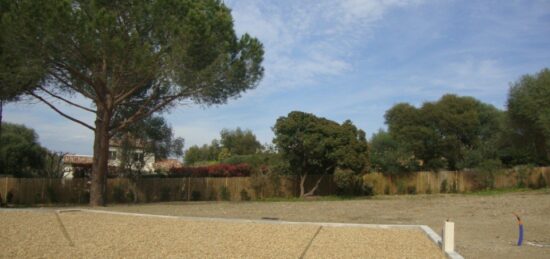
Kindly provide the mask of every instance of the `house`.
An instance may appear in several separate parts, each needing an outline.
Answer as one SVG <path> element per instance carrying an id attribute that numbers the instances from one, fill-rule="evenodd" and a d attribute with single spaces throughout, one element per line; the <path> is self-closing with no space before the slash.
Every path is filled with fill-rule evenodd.
<path id="1" fill-rule="evenodd" d="M 118 140 L 111 140 L 109 144 L 109 160 L 108 164 L 109 168 L 119 168 L 124 162 L 132 170 L 141 172 L 145 174 L 153 174 L 155 171 L 155 159 L 154 154 L 145 152 L 144 145 L 140 140 L 135 142 L 134 148 L 130 149 L 129 154 L 124 154 L 123 153 L 122 142 Z M 80 170 L 91 170 L 93 160 L 93 156 L 84 155 L 68 154 L 63 157 L 63 178 L 74 178 L 76 173 Z M 122 159 L 127 155 L 127 159 Z"/>

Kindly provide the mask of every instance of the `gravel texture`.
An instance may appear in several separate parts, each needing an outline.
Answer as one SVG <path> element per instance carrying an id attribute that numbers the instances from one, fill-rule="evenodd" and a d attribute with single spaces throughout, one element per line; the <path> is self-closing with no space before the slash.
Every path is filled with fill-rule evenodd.
<path id="1" fill-rule="evenodd" d="M 356 257 L 379 258 L 443 258 L 443 254 L 420 230 L 375 229 L 351 227 L 322 227 L 319 232 L 319 226 L 302 224 L 298 225 L 205 221 L 91 213 L 87 212 L 67 212 L 58 214 L 62 223 L 57 219 L 54 210 L 25 211 L 5 210 L 0 212 L 0 220 L 2 227 L 0 238 L 0 257 L 5 258 L 299 258 L 303 255 L 307 258 L 352 258 Z M 70 241 L 63 233 L 64 227 Z"/>

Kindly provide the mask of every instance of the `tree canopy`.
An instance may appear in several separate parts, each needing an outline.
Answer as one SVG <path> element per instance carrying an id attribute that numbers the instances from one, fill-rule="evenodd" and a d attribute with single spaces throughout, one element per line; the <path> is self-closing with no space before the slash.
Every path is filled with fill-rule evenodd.
<path id="1" fill-rule="evenodd" d="M 534 75 L 525 75 L 511 86 L 507 103 L 511 126 L 514 129 L 513 134 L 515 138 L 519 138 L 521 145 L 533 147 L 530 149 L 523 149 L 527 152 L 531 158 L 527 159 L 532 163 L 548 165 L 550 161 L 550 69 L 547 68 Z"/>
<path id="2" fill-rule="evenodd" d="M 495 144 L 502 129 L 503 112 L 490 105 L 481 102 L 471 97 L 462 97 L 454 95 L 445 95 L 436 102 L 425 102 L 420 109 L 405 103 L 397 104 L 386 112 L 385 116 L 390 136 L 386 137 L 396 141 L 400 151 L 391 146 L 393 155 L 400 153 L 410 154 L 416 161 L 417 165 L 413 165 L 405 156 L 402 165 L 407 164 L 409 168 L 417 168 L 430 170 L 443 169 L 455 170 L 466 167 L 474 166 L 484 159 L 494 159 L 497 155 Z M 476 154 L 477 158 L 472 154 Z"/>
<path id="3" fill-rule="evenodd" d="M 43 171 L 45 162 L 45 157 L 47 150 L 40 145 L 38 141 L 38 137 L 34 130 L 28 128 L 22 125 L 7 123 L 1 125 L 3 133 L 0 139 L 0 164 L 2 171 L 2 173 L 12 175 L 15 177 L 29 177 L 39 175 Z"/>
<path id="4" fill-rule="evenodd" d="M 312 195 L 317 188 L 322 177 L 317 182 L 314 187 L 306 192 L 304 185 L 306 179 L 309 174 L 321 174 L 323 175 L 332 174 L 337 167 L 344 169 L 352 169 L 359 173 L 367 166 L 368 158 L 368 147 L 364 132 L 358 129 L 349 121 L 344 122 L 342 125 L 324 118 L 319 118 L 312 114 L 296 111 L 290 112 L 286 117 L 280 117 L 273 128 L 275 135 L 273 142 L 277 147 L 283 158 L 288 161 L 291 172 L 300 176 L 300 197 Z"/>
<path id="5" fill-rule="evenodd" d="M 261 150 L 262 146 L 260 142 L 256 138 L 256 137 L 252 131 L 247 129 L 243 130 L 238 127 L 234 130 L 224 129 L 220 132 L 220 143 L 222 147 L 227 149 L 231 155 L 248 155 L 253 154 Z"/>
<path id="6" fill-rule="evenodd" d="M 104 205 L 109 138 L 154 113 L 166 110 L 179 102 L 210 104 L 221 104 L 245 91 L 255 87 L 263 75 L 263 48 L 260 42 L 247 34 L 236 36 L 230 11 L 222 2 L 216 0 L 194 1 L 186 0 L 110 1 L 54 0 L 35 1 L 29 0 L 2 1 L 2 24 L 1 51 L 9 50 L 10 60 L 1 60 L 18 72 L 28 68 L 29 73 L 8 73 L 5 80 L 11 82 L 36 82 L 36 87 L 28 93 L 44 103 L 66 118 L 94 131 L 94 154 L 91 193 L 91 205 Z M 47 98 L 60 100 L 96 115 L 95 125 L 91 125 L 60 110 Z M 70 101 L 67 96 L 77 94 L 91 100 L 93 107 L 86 107 Z M 19 84 L 7 84 L 11 89 Z"/>

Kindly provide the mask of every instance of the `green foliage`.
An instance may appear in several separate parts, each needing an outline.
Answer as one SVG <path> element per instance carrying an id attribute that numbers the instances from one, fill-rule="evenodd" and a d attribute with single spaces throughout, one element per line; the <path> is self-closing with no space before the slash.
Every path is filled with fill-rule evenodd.
<path id="1" fill-rule="evenodd" d="M 548 187 L 547 182 L 543 174 L 541 174 L 543 173 L 539 174 L 539 176 L 537 180 L 537 186 L 536 184 L 537 189 L 544 188 Z"/>
<path id="2" fill-rule="evenodd" d="M 510 125 L 513 130 L 511 135 L 520 141 L 515 141 L 513 147 L 522 150 L 527 156 L 527 162 L 542 165 L 546 165 L 550 164 L 550 105 L 550 69 L 546 68 L 534 75 L 523 75 L 521 79 L 514 83 L 510 89 L 507 106 L 510 119 Z"/>
<path id="3" fill-rule="evenodd" d="M 370 150 L 370 156 L 369 154 L 371 170 L 377 172 L 381 172 L 387 174 L 396 174 L 410 172 L 418 170 L 419 166 L 412 153 L 405 150 L 402 145 L 399 145 L 397 141 L 388 133 L 380 129 L 379 132 L 374 134 L 373 135 L 369 144 Z"/>
<path id="4" fill-rule="evenodd" d="M 222 148 L 219 154 L 218 155 L 218 159 L 216 160 L 221 161 L 222 161 L 231 157 L 232 155 L 228 148 L 224 148 L 226 147 Z"/>
<path id="5" fill-rule="evenodd" d="M 400 194 L 407 194 L 407 189 L 406 182 L 403 180 L 398 180 L 397 183 L 397 193 Z"/>
<path id="6" fill-rule="evenodd" d="M 522 165 L 518 166 L 515 167 L 516 174 L 517 186 L 519 188 L 526 188 L 528 185 L 527 180 L 529 175 L 533 172 L 534 168 L 534 166 L 530 164 L 526 165 Z"/>
<path id="7" fill-rule="evenodd" d="M 475 169 L 476 175 L 476 180 L 478 183 L 478 189 L 495 189 L 495 174 L 502 168 L 502 164 L 500 160 L 493 159 L 491 160 L 485 160 Z"/>
<path id="8" fill-rule="evenodd" d="M 93 171 L 98 177 L 92 183 L 91 202 L 95 205 L 102 205 L 104 198 L 102 193 L 107 167 L 107 145 L 98 145 L 107 141 L 110 137 L 157 112 L 166 111 L 180 101 L 205 105 L 222 104 L 248 90 L 255 88 L 263 75 L 263 46 L 258 40 L 245 33 L 238 37 L 233 28 L 233 21 L 230 10 L 219 0 L 193 1 L 180 0 L 172 1 L 87 1 L 79 0 L 67 1 L 49 0 L 39 1 L 29 0 L 3 1 L 1 10 L 0 49 L 2 89 L 9 87 L 9 97 L 21 93 L 19 87 L 36 86 L 41 90 L 27 93 L 51 106 L 55 106 L 42 96 L 55 92 L 62 97 L 77 93 L 91 101 L 96 117 L 94 126 L 67 115 L 63 115 L 95 132 L 95 144 L 104 150 L 94 149 L 94 155 L 101 164 L 96 164 Z M 7 65 L 12 67 L 4 70 Z"/>
<path id="9" fill-rule="evenodd" d="M 448 191 L 448 183 L 447 179 L 445 179 L 441 182 L 440 187 L 440 193 L 447 193 Z"/>
<path id="10" fill-rule="evenodd" d="M 59 202 L 59 198 L 57 192 L 56 194 L 56 190 L 51 186 L 49 186 L 46 188 L 47 200 L 49 203 L 57 203 Z"/>
<path id="11" fill-rule="evenodd" d="M 185 153 L 184 157 L 184 161 L 186 165 L 195 165 L 200 164 L 206 161 L 217 161 L 220 151 L 221 153 L 221 148 L 217 140 L 213 140 L 210 145 L 204 145 L 200 147 L 196 145 L 190 147 Z"/>
<path id="12" fill-rule="evenodd" d="M 125 188 L 119 185 L 115 185 L 113 188 L 113 200 L 118 203 L 123 203 L 127 201 L 126 199 L 126 195 Z"/>
<path id="13" fill-rule="evenodd" d="M 364 190 L 363 181 L 362 176 L 349 169 L 337 169 L 334 174 L 333 178 L 336 185 L 338 189 L 338 195 L 362 195 Z"/>
<path id="14" fill-rule="evenodd" d="M 242 189 L 240 193 L 241 201 L 250 201 L 251 199 L 251 198 L 248 193 L 245 189 Z"/>
<path id="15" fill-rule="evenodd" d="M 191 200 L 194 201 L 200 201 L 201 199 L 201 193 L 198 191 L 193 191 L 191 194 Z"/>
<path id="16" fill-rule="evenodd" d="M 221 137 L 220 142 L 223 148 L 227 148 L 231 155 L 247 155 L 254 154 L 258 152 L 262 149 L 262 145 L 260 144 L 251 130 L 242 130 L 238 128 L 234 130 L 224 129 L 220 132 Z"/>
<path id="17" fill-rule="evenodd" d="M 368 145 L 363 131 L 358 129 L 349 121 L 345 121 L 342 125 L 324 118 L 320 118 L 308 113 L 293 111 L 286 117 L 280 117 L 277 121 L 273 129 L 275 134 L 275 139 L 273 140 L 282 156 L 288 163 L 291 169 L 290 173 L 298 175 L 303 178 L 310 174 L 332 174 L 337 167 L 344 169 L 350 169 L 359 173 L 368 166 Z M 302 184 L 300 190 L 305 191 Z M 302 196 L 308 193 L 301 193 Z"/>
<path id="18" fill-rule="evenodd" d="M 0 164 L 2 167 L 2 173 L 12 175 L 16 177 L 28 177 L 40 175 L 43 171 L 45 160 L 45 156 L 47 152 L 38 142 L 38 137 L 33 130 L 22 125 L 7 123 L 1 124 L 2 130 L 2 134 L 0 138 Z"/>
<path id="19" fill-rule="evenodd" d="M 432 170 L 447 169 L 454 170 L 469 167 L 474 167 L 483 160 L 496 158 L 498 149 L 496 145 L 502 125 L 503 113 L 492 106 L 481 102 L 471 97 L 461 97 L 454 95 L 445 95 L 436 102 L 425 102 L 420 109 L 405 103 L 396 105 L 386 112 L 385 116 L 391 138 L 397 143 L 392 145 L 386 144 L 386 149 L 398 154 L 396 150 L 402 149 L 401 154 L 408 154 L 404 157 L 412 161 L 406 163 L 403 157 L 396 160 L 402 160 L 401 164 L 418 164 L 421 170 Z M 386 138 L 385 144 L 389 142 L 389 137 L 381 136 Z M 394 170 L 395 166 L 385 170 Z"/>
<path id="20" fill-rule="evenodd" d="M 127 139 L 131 140 L 125 148 L 129 149 L 129 152 L 138 148 L 142 149 L 146 152 L 154 155 L 156 160 L 160 160 L 165 159 L 171 156 L 180 157 L 183 155 L 184 138 L 175 138 L 174 136 L 172 127 L 168 124 L 164 118 L 159 116 L 153 116 L 133 124 L 125 131 L 115 135 L 116 138 L 122 140 Z"/>
<path id="21" fill-rule="evenodd" d="M 226 201 L 230 201 L 231 199 L 231 194 L 229 190 L 226 186 L 222 186 L 220 189 L 220 194 L 221 200 Z"/>
<path id="22" fill-rule="evenodd" d="M 218 192 L 213 188 L 211 188 L 209 193 L 208 200 L 218 200 Z"/>
<path id="23" fill-rule="evenodd" d="M 160 191 L 160 200 L 163 201 L 170 201 L 171 197 L 171 191 L 170 187 L 166 186 L 163 186 Z"/>

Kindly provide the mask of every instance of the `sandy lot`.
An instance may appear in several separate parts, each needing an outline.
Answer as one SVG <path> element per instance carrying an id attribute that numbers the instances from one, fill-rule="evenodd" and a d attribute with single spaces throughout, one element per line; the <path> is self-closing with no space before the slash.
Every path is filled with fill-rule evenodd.
<path id="1" fill-rule="evenodd" d="M 0 210 L 0 221 L 2 225 L 0 236 L 0 257 L 5 258 L 199 258 L 302 258 L 384 258 L 444 258 L 439 249 L 419 230 L 385 229 L 349 227 L 324 227 L 302 224 L 297 225 L 212 221 L 119 215 L 85 212 L 65 212 L 56 215 L 55 211 L 50 209 L 28 211 L 16 210 Z"/>
<path id="2" fill-rule="evenodd" d="M 274 202 L 183 202 L 137 205 L 120 205 L 105 208 L 110 210 L 170 215 L 220 217 L 258 219 L 265 217 L 274 217 L 288 221 L 344 222 L 351 223 L 394 224 L 421 224 L 430 226 L 435 232 L 440 233 L 444 220 L 449 219 L 455 222 L 456 241 L 457 251 L 466 258 L 550 258 L 550 191 L 545 190 L 484 196 L 480 195 L 421 195 L 399 196 L 378 196 L 374 199 L 338 201 Z M 539 247 L 528 245 L 517 247 L 518 227 L 512 212 L 518 212 L 523 218 L 525 229 L 525 241 L 549 246 Z M 322 240 L 312 246 L 321 245 Z"/>

